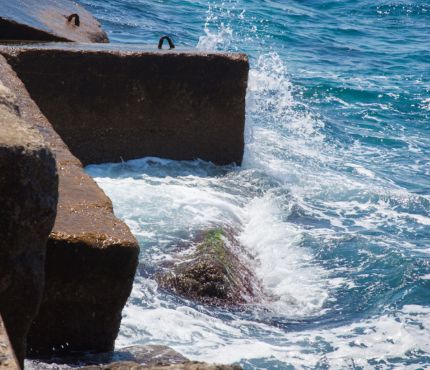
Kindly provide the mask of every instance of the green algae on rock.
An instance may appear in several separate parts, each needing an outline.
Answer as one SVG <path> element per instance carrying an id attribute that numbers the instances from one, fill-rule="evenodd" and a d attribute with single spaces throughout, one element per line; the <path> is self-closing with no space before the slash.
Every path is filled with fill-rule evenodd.
<path id="1" fill-rule="evenodd" d="M 161 288 L 175 293 L 186 298 L 205 304 L 220 306 L 226 306 L 239 305 L 258 301 L 262 295 L 259 280 L 246 264 L 245 260 L 249 258 L 243 248 L 238 242 L 232 233 L 222 229 L 213 229 L 203 233 L 193 252 L 184 257 L 167 271 L 157 274 L 157 280 Z"/>

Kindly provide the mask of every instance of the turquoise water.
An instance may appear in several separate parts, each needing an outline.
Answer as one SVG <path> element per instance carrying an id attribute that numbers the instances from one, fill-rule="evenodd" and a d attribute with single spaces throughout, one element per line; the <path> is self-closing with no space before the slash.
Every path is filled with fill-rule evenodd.
<path id="1" fill-rule="evenodd" d="M 87 168 L 113 200 L 116 214 L 128 223 L 141 242 L 141 263 L 132 294 L 127 305 L 117 345 L 157 343 L 170 345 L 192 359 L 241 364 L 247 369 L 332 368 L 382 369 L 430 367 L 430 1 L 324 1 L 212 1 L 80 0 L 100 19 L 112 42 L 156 44 L 161 35 L 170 34 L 178 46 L 210 50 L 244 51 L 250 55 L 251 69 L 247 96 L 246 149 L 243 167 L 217 167 L 205 162 L 178 162 L 153 158 Z M 200 230 L 215 225 L 233 226 L 247 251 L 256 258 L 251 262 L 264 287 L 276 298 L 239 312 L 202 307 L 160 291 L 153 277 L 159 264 L 174 257 L 177 247 L 188 241 Z"/>

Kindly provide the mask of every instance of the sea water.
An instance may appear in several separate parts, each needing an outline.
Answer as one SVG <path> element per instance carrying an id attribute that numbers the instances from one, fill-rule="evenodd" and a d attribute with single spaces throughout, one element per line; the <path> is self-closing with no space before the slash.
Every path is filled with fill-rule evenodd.
<path id="1" fill-rule="evenodd" d="M 243 165 L 219 167 L 205 161 L 176 161 L 149 157 L 121 163 L 90 166 L 86 169 L 113 200 L 115 213 L 129 225 L 141 244 L 140 263 L 130 299 L 125 307 L 117 347 L 151 343 L 168 345 L 194 360 L 224 363 L 238 362 L 247 369 L 333 368 L 382 369 L 430 369 L 430 2 L 417 0 L 327 0 L 235 0 L 215 1 L 79 0 L 101 21 L 112 42 L 157 44 L 160 35 L 170 34 L 177 46 L 207 50 L 239 51 L 248 53 L 251 66 L 246 104 L 246 147 Z M 154 277 L 155 270 L 204 229 L 222 226 L 234 229 L 247 252 L 252 256 L 252 267 L 273 299 L 238 310 L 205 307 L 159 290 Z"/>

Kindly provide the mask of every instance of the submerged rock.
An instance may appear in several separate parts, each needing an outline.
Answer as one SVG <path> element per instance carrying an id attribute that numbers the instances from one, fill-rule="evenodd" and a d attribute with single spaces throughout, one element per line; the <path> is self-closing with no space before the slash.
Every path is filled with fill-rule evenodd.
<path id="1" fill-rule="evenodd" d="M 189 361 L 179 364 L 159 364 L 148 366 L 140 365 L 134 362 L 118 362 L 107 365 L 97 366 L 90 366 L 79 369 L 81 370 L 164 370 L 168 369 L 175 370 L 241 370 L 242 367 L 235 365 L 228 365 L 208 364 L 200 362 L 194 362 Z"/>
<path id="2" fill-rule="evenodd" d="M 171 348 L 163 345 L 137 345 L 120 349 L 113 352 L 95 354 L 77 355 L 70 355 L 66 357 L 53 357 L 43 360 L 47 362 L 33 363 L 38 370 L 49 370 L 66 365 L 66 367 L 78 368 L 81 370 L 129 370 L 160 369 L 206 370 L 238 370 L 242 368 L 236 365 L 217 365 L 191 361 Z"/>
<path id="3" fill-rule="evenodd" d="M 182 363 L 188 361 L 188 359 L 176 351 L 169 347 L 161 345 L 151 345 L 139 346 L 135 345 L 137 346 L 133 346 L 122 348 L 115 352 L 113 358 L 117 361 L 131 361 L 143 365 L 149 366 L 161 363 L 165 364 L 173 364 Z"/>
<path id="4" fill-rule="evenodd" d="M 38 370 L 50 370 L 54 367 L 59 365 L 73 368 L 85 366 L 84 369 L 100 369 L 109 367 L 112 364 L 123 364 L 132 363 L 136 366 L 151 366 L 159 364 L 167 365 L 184 363 L 190 360 L 169 347 L 161 345 L 134 345 L 110 352 L 100 353 L 80 353 L 55 356 L 40 359 L 41 362 L 32 362 Z"/>
<path id="5" fill-rule="evenodd" d="M 221 229 L 215 229 L 205 232 L 192 253 L 188 255 L 181 261 L 170 267 L 169 271 L 157 274 L 157 280 L 160 286 L 181 296 L 190 299 L 206 304 L 221 306 L 228 305 L 238 305 L 258 301 L 262 295 L 258 278 L 245 263 L 248 258 L 245 251 L 232 234 Z"/>

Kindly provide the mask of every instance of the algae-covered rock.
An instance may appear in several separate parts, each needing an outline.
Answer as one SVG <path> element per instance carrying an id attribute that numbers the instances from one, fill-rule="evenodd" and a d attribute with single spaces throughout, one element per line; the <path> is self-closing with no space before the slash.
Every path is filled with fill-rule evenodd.
<path id="1" fill-rule="evenodd" d="M 261 297 L 261 291 L 258 279 L 246 264 L 249 259 L 244 250 L 231 233 L 221 229 L 215 229 L 204 232 L 191 255 L 184 257 L 176 264 L 170 267 L 170 271 L 157 274 L 157 281 L 162 288 L 173 292 L 186 298 L 210 305 L 237 305 L 254 302 Z"/>

